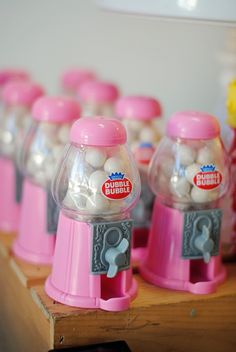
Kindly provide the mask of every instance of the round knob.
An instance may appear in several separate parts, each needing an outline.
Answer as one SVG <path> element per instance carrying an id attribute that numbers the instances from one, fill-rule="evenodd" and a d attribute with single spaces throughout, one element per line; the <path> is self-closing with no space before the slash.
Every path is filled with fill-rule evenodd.
<path id="1" fill-rule="evenodd" d="M 204 225 L 202 229 L 202 234 L 199 236 L 197 236 L 194 242 L 195 247 L 203 254 L 203 258 L 205 263 L 208 263 L 210 260 L 211 254 L 210 254 L 214 247 L 214 242 L 210 237 L 210 233 L 209 228 Z"/>
<path id="2" fill-rule="evenodd" d="M 125 252 L 126 252 L 129 246 L 129 243 L 127 239 L 123 238 L 119 245 L 116 247 L 112 247 L 107 250 L 105 254 L 105 258 L 108 263 L 109 263 L 109 267 L 107 275 L 110 278 L 115 277 L 118 271 L 119 267 L 124 265 L 126 260 L 126 256 Z"/>

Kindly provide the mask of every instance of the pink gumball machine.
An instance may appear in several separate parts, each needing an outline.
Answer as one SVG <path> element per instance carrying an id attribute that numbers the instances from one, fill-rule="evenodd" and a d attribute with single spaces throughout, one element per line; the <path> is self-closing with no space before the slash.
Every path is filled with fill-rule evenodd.
<path id="1" fill-rule="evenodd" d="M 156 196 L 151 225 L 147 254 L 140 268 L 141 275 L 149 282 L 159 286 L 176 290 L 183 290 L 198 294 L 207 294 L 215 291 L 218 285 L 224 281 L 226 274 L 225 269 L 221 263 L 220 235 L 222 211 L 219 206 L 221 198 L 228 189 L 228 163 L 220 137 L 220 127 L 215 117 L 206 114 L 195 112 L 180 112 L 173 115 L 168 122 L 167 129 L 167 135 L 160 143 L 151 161 L 149 172 L 150 184 Z"/>
<path id="2" fill-rule="evenodd" d="M 31 120 L 30 112 L 32 104 L 37 98 L 43 94 L 43 90 L 42 87 L 34 83 L 19 81 L 14 81 L 6 84 L 2 92 L 2 99 L 4 107 L 0 121 L 0 167 L 1 171 L 0 176 L 0 191 L 1 195 L 0 210 L 0 229 L 5 233 L 15 233 L 18 229 L 20 205 L 20 199 L 19 194 L 21 189 L 22 179 L 17 164 L 18 153 Z"/>
<path id="3" fill-rule="evenodd" d="M 141 177 L 141 196 L 137 205 L 132 212 L 132 218 L 134 219 L 133 238 L 132 257 L 133 265 L 135 266 L 139 264 L 140 260 L 143 260 L 147 244 L 151 217 L 154 199 L 154 195 L 149 186 L 147 178 L 148 172 L 148 166 L 157 145 L 160 139 L 162 131 L 161 120 L 161 105 L 156 99 L 143 96 L 125 96 L 118 99 L 115 108 L 115 116 L 121 119 L 126 128 L 128 136 L 128 142 L 134 155 Z"/>
<path id="4" fill-rule="evenodd" d="M 72 127 L 70 134 L 70 146 L 61 165 L 59 165 L 53 184 L 53 196 L 61 209 L 60 213 L 52 272 L 46 283 L 46 292 L 53 299 L 64 304 L 84 308 L 99 308 L 111 311 L 120 311 L 128 308 L 132 299 L 136 296 L 137 288 L 130 265 L 130 254 L 132 227 L 132 222 L 129 215 L 140 195 L 140 181 L 139 174 L 132 155 L 126 145 L 126 131 L 122 124 L 116 120 L 99 117 L 89 117 L 78 120 Z"/>
<path id="5" fill-rule="evenodd" d="M 82 107 L 82 117 L 89 116 L 93 116 L 100 115 L 108 117 L 114 117 L 114 105 L 119 96 L 119 92 L 118 88 L 114 84 L 107 82 L 95 80 L 90 80 L 80 85 L 77 92 L 78 93 L 78 97 L 81 103 Z"/>
<path id="6" fill-rule="evenodd" d="M 61 81 L 61 86 L 64 93 L 69 96 L 75 97 L 76 95 L 77 90 L 80 86 L 82 84 L 88 81 L 96 79 L 96 74 L 92 71 L 87 69 L 75 68 L 70 68 L 72 69 L 68 69 L 62 74 Z"/>
<path id="7" fill-rule="evenodd" d="M 15 255 L 24 260 L 33 264 L 51 264 L 54 249 L 58 215 L 57 207 L 51 196 L 50 188 L 52 179 L 56 165 L 60 158 L 65 145 L 69 139 L 69 133 L 71 125 L 80 115 L 80 108 L 78 103 L 71 98 L 53 97 L 45 96 L 38 99 L 33 106 L 32 112 L 33 122 L 26 137 L 21 152 L 20 161 L 21 169 L 25 177 L 23 185 L 22 204 L 19 230 L 19 234 L 13 246 L 13 250 Z"/>

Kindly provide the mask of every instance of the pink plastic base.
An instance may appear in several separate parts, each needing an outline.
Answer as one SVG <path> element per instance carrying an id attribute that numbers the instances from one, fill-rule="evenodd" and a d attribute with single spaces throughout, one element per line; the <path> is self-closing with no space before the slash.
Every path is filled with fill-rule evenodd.
<path id="1" fill-rule="evenodd" d="M 39 265 L 48 265 L 52 264 L 53 259 L 52 255 L 49 255 L 37 254 L 28 250 L 27 250 L 20 245 L 18 241 L 15 241 L 13 244 L 13 252 L 15 256 L 29 263 Z"/>
<path id="2" fill-rule="evenodd" d="M 131 255 L 132 265 L 134 266 L 138 266 L 140 262 L 144 260 L 145 255 L 147 246 L 149 229 L 143 228 L 136 228 L 133 230 L 132 237 L 132 245 Z"/>
<path id="3" fill-rule="evenodd" d="M 45 290 L 48 295 L 55 300 L 60 303 L 70 306 L 78 307 L 83 308 L 95 309 L 99 308 L 108 311 L 122 311 L 128 309 L 132 300 L 137 296 L 137 284 L 135 279 L 132 280 L 132 285 L 129 291 L 125 293 L 124 297 L 111 298 L 107 300 L 97 297 L 84 297 L 68 294 L 65 293 L 59 290 L 53 285 L 51 280 L 51 276 L 49 276 L 45 284 Z"/>
<path id="4" fill-rule="evenodd" d="M 140 267 L 140 273 L 143 278 L 149 282 L 155 285 L 175 290 L 181 290 L 188 291 L 195 294 L 206 294 L 214 292 L 219 284 L 225 280 L 226 276 L 226 271 L 221 262 L 221 256 L 211 257 L 210 262 L 206 265 L 202 259 L 194 260 L 181 258 L 182 244 L 183 213 L 176 209 L 168 207 L 162 204 L 156 199 L 150 232 L 149 241 L 145 258 Z"/>
<path id="5" fill-rule="evenodd" d="M 84 308 L 99 308 L 110 311 L 120 311 L 128 309 L 131 301 L 134 299 L 137 293 L 137 285 L 133 277 L 131 268 L 120 272 L 113 278 L 107 278 L 105 274 L 97 274 L 95 275 L 91 273 L 91 260 L 93 233 L 90 224 L 81 222 L 68 218 L 61 212 L 60 214 L 57 234 L 57 238 L 54 256 L 51 276 L 47 279 L 45 287 L 46 292 L 50 297 L 59 302 L 67 305 Z"/>
<path id="6" fill-rule="evenodd" d="M 23 195 L 22 200 L 19 233 L 18 237 L 13 245 L 13 251 L 16 256 L 23 260 L 33 264 L 40 264 L 44 265 L 51 264 L 52 262 L 55 244 L 55 234 L 48 234 L 46 230 L 47 223 L 46 214 L 46 194 L 44 190 L 25 179 L 23 186 Z"/>
<path id="7" fill-rule="evenodd" d="M 15 172 L 14 165 L 12 161 L 5 158 L 0 158 L 0 193 L 1 197 L 0 202 L 0 230 L 5 233 L 9 233 L 9 234 L 17 232 L 19 226 L 20 204 L 16 203 L 15 196 Z"/>
<path id="8" fill-rule="evenodd" d="M 167 288 L 174 290 L 183 291 L 188 291 L 195 294 L 209 294 L 215 292 L 219 284 L 223 283 L 226 278 L 226 271 L 224 267 L 222 267 L 220 272 L 213 279 L 209 281 L 201 281 L 194 283 L 187 281 L 173 280 L 166 278 L 161 277 L 150 272 L 144 267 L 141 267 L 141 273 L 142 277 L 148 282 L 160 287 Z"/>

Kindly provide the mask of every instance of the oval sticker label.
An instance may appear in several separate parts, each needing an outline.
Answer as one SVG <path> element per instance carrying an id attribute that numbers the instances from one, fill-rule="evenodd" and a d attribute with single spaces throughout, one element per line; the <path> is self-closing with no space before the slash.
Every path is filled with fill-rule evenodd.
<path id="1" fill-rule="evenodd" d="M 112 173 L 107 180 L 103 183 L 102 188 L 102 193 L 106 198 L 115 200 L 122 199 L 123 199 L 129 196 L 129 195 L 132 191 L 132 183 L 129 179 L 124 176 L 126 175 L 119 172 L 115 172 L 117 173 Z"/>
<path id="2" fill-rule="evenodd" d="M 204 190 L 212 190 L 218 187 L 222 182 L 222 174 L 217 170 L 216 169 L 215 165 L 203 165 L 200 169 L 202 170 L 201 171 L 197 173 L 194 177 L 193 181 L 196 187 L 197 187 Z"/>

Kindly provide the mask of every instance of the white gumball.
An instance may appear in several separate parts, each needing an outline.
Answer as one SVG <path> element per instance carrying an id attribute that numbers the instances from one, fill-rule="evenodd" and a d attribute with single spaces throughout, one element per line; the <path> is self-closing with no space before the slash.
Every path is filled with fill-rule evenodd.
<path id="1" fill-rule="evenodd" d="M 63 125 L 59 128 L 58 135 L 58 139 L 62 144 L 66 144 L 69 140 L 69 138 L 70 126 L 68 125 Z"/>
<path id="2" fill-rule="evenodd" d="M 158 135 L 154 129 L 151 127 L 147 126 L 143 128 L 142 128 L 139 135 L 140 141 L 144 142 L 148 142 L 153 143 L 158 140 Z"/>
<path id="3" fill-rule="evenodd" d="M 111 174 L 113 172 L 124 172 L 125 170 L 125 166 L 123 160 L 118 157 L 112 157 L 108 159 L 107 160 L 104 165 L 104 169 L 107 174 Z"/>
<path id="4" fill-rule="evenodd" d="M 98 170 L 94 172 L 90 175 L 89 182 L 89 187 L 91 191 L 91 192 L 96 193 L 100 193 L 103 184 L 107 179 L 107 175 L 104 171 L 100 170 Z"/>
<path id="5" fill-rule="evenodd" d="M 92 194 L 87 200 L 86 204 L 86 208 L 90 214 L 101 214 L 104 212 L 108 211 L 110 204 L 109 200 L 107 199 L 103 196 L 99 194 Z"/>
<path id="6" fill-rule="evenodd" d="M 209 191 L 197 188 L 198 187 L 193 187 L 191 193 L 191 197 L 194 202 L 199 203 L 203 203 L 211 201 L 209 193 Z"/>
<path id="7" fill-rule="evenodd" d="M 185 144 L 181 144 L 179 145 L 178 145 L 176 150 L 177 154 L 177 158 L 180 164 L 184 166 L 190 165 L 190 164 L 194 163 L 196 157 L 196 153 L 195 149 L 192 148 Z"/>
<path id="8" fill-rule="evenodd" d="M 27 162 L 27 171 L 28 169 L 29 173 L 34 174 L 38 169 L 42 168 L 43 165 L 45 161 L 45 155 L 39 152 L 35 153 L 31 153 Z"/>
<path id="9" fill-rule="evenodd" d="M 200 165 L 196 163 L 195 163 L 193 164 L 192 164 L 186 167 L 185 172 L 185 176 L 188 181 L 192 184 L 194 184 L 194 181 L 193 180 L 195 175 L 199 172 L 200 172 Z"/>
<path id="10" fill-rule="evenodd" d="M 89 196 L 86 192 L 81 193 L 83 192 L 74 193 L 72 190 L 68 189 L 67 193 L 63 201 L 63 205 L 68 208 L 70 209 L 77 210 L 84 210 L 86 207 L 86 203 Z"/>
<path id="11" fill-rule="evenodd" d="M 180 198 L 185 197 L 189 195 L 190 188 L 191 186 L 190 184 L 185 177 L 172 176 L 170 183 L 170 188 L 172 193 Z"/>
<path id="12" fill-rule="evenodd" d="M 197 162 L 200 164 L 205 164 L 203 165 L 214 163 L 215 157 L 215 153 L 209 148 L 205 146 L 206 147 L 201 148 L 198 152 L 197 158 Z"/>
<path id="13" fill-rule="evenodd" d="M 106 160 L 106 155 L 105 151 L 100 148 L 92 148 L 92 147 L 87 149 L 85 159 L 88 164 L 95 168 L 99 168 L 103 166 Z"/>

